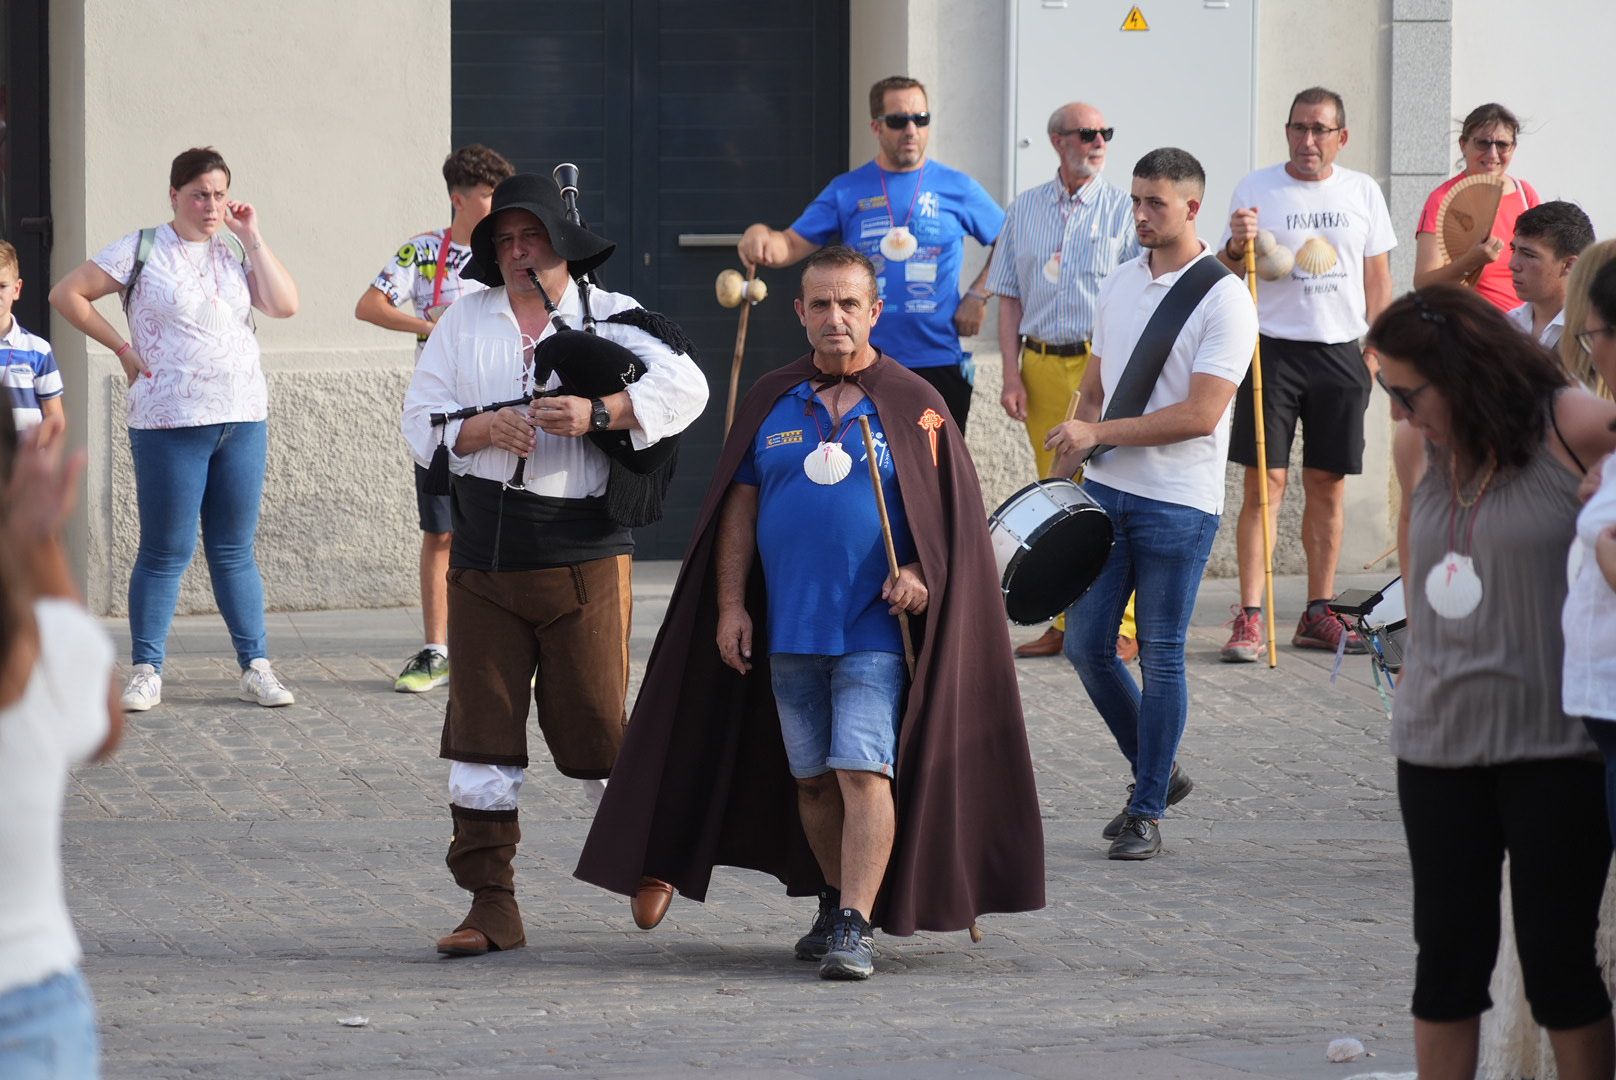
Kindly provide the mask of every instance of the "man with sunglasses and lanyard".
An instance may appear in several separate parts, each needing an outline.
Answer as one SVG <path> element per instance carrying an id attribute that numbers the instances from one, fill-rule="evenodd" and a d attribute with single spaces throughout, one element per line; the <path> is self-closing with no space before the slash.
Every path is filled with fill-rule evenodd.
<path id="1" fill-rule="evenodd" d="M 1255 662 L 1264 649 L 1261 604 L 1264 578 L 1260 483 L 1268 482 L 1270 505 L 1276 515 L 1285 491 L 1292 443 L 1299 422 L 1304 430 L 1302 542 L 1307 561 L 1308 601 L 1291 641 L 1294 647 L 1333 650 L 1362 653 L 1366 645 L 1329 612 L 1343 532 L 1345 475 L 1362 473 L 1365 412 L 1369 403 L 1371 370 L 1358 339 L 1393 297 L 1388 252 L 1397 244 L 1383 193 L 1371 176 L 1333 164 L 1348 139 L 1343 101 L 1335 92 L 1316 86 L 1295 95 L 1285 128 L 1290 160 L 1249 174 L 1237 185 L 1218 257 L 1231 271 L 1244 275 L 1244 252 L 1261 228 L 1271 231 L 1277 244 L 1294 254 L 1294 268 L 1257 289 L 1267 462 L 1259 466 L 1256 455 L 1252 381 L 1249 375 L 1237 394 L 1229 459 L 1245 467 L 1244 496 L 1236 527 L 1241 600 L 1220 658 L 1226 662 Z"/>
<path id="2" fill-rule="evenodd" d="M 1006 212 L 1006 222 L 996 246 L 987 288 L 999 298 L 999 337 L 1003 366 L 1002 405 L 1009 417 L 1026 425 L 1039 478 L 1049 477 L 1054 455 L 1043 446 L 1048 431 L 1063 420 L 1072 393 L 1078 390 L 1091 355 L 1090 345 L 1100 284 L 1114 268 L 1141 252 L 1132 218 L 1129 193 L 1107 183 L 1101 174 L 1114 129 L 1106 126 L 1102 112 L 1088 103 L 1072 102 L 1053 111 L 1046 130 L 1060 162 L 1055 179 L 1018 194 Z M 1016 648 L 1016 658 L 1055 657 L 1063 650 L 1065 620 L 1063 614 L 1039 637 Z M 1118 649 L 1125 662 L 1138 656 L 1131 605 L 1120 629 Z"/>
<path id="3" fill-rule="evenodd" d="M 991 247 L 998 235 L 1005 216 L 993 198 L 972 177 L 926 157 L 930 118 L 925 87 L 915 79 L 896 75 L 877 82 L 870 91 L 871 130 L 879 145 L 874 160 L 834 179 L 784 232 L 759 222 L 746 229 L 737 250 L 748 266 L 782 267 L 794 264 L 822 246 L 839 240 L 871 259 L 885 311 L 871 338 L 875 346 L 935 386 L 963 433 L 971 402 L 970 355 L 962 350 L 959 339 L 980 333 L 986 307 L 986 262 L 963 298 L 957 288 L 966 234 Z"/>

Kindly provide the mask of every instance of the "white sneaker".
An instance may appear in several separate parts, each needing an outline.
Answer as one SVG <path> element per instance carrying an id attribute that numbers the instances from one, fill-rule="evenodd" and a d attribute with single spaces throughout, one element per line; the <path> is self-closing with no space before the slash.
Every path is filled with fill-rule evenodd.
<path id="1" fill-rule="evenodd" d="M 268 660 L 263 658 L 255 658 L 241 676 L 239 700 L 253 702 L 266 707 L 275 707 L 293 704 L 295 699 L 292 693 L 284 687 L 275 675 Z"/>
<path id="2" fill-rule="evenodd" d="M 162 677 L 152 664 L 138 664 L 133 667 L 132 673 L 120 699 L 121 708 L 126 712 L 137 712 L 146 711 L 161 703 Z"/>

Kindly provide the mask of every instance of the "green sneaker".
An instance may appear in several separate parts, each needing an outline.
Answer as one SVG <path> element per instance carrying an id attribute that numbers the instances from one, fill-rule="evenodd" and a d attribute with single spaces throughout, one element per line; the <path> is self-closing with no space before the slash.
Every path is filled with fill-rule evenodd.
<path id="1" fill-rule="evenodd" d="M 434 649 L 422 649 L 409 660 L 394 684 L 395 691 L 405 693 L 425 693 L 449 681 L 450 668 L 447 656 Z"/>

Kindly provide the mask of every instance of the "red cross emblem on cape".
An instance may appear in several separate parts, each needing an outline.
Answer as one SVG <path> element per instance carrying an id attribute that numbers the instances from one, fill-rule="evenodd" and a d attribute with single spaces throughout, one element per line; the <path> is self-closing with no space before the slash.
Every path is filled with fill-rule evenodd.
<path id="1" fill-rule="evenodd" d="M 933 409 L 927 408 L 918 421 L 918 425 L 927 432 L 930 442 L 930 446 L 934 467 L 938 467 L 938 431 L 944 422 L 943 417 Z"/>

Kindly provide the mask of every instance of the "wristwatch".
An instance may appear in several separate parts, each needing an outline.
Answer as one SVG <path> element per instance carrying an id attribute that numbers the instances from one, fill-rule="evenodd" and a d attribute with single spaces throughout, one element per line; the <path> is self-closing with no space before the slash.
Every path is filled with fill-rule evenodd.
<path id="1" fill-rule="evenodd" d="M 591 410 L 590 428 L 594 431 L 608 431 L 611 420 L 609 411 L 602 400 L 597 397 L 590 400 Z"/>

